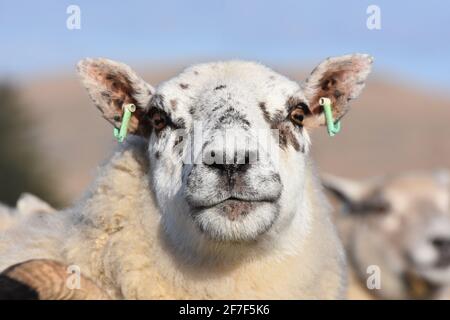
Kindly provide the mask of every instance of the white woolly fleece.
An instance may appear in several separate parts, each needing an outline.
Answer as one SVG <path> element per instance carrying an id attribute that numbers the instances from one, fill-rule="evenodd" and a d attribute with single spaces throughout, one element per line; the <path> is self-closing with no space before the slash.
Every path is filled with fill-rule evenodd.
<path id="1" fill-rule="evenodd" d="M 2 234 L 0 245 L 0 271 L 15 263 L 31 259 L 48 258 L 79 266 L 83 274 L 91 278 L 114 298 L 137 299 L 285 299 L 318 298 L 331 299 L 343 297 L 345 283 L 343 251 L 328 214 L 319 184 L 312 174 L 308 174 L 304 192 L 305 206 L 300 209 L 309 211 L 311 219 L 307 232 L 299 231 L 304 227 L 293 220 L 290 229 L 281 234 L 278 242 L 269 242 L 262 240 L 256 244 L 232 245 L 236 254 L 231 260 L 221 259 L 220 253 L 231 249 L 224 246 L 217 246 L 217 257 L 211 260 L 197 259 L 195 255 L 186 260 L 187 253 L 179 252 L 168 240 L 160 223 L 161 216 L 155 204 L 154 196 L 147 175 L 148 165 L 145 140 L 135 137 L 118 149 L 107 163 L 101 168 L 93 185 L 75 207 L 56 214 L 30 217 L 29 221 Z"/>

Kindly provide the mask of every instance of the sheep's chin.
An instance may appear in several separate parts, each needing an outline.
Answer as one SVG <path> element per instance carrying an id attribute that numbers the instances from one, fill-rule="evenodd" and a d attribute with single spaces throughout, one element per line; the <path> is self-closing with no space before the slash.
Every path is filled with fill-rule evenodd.
<path id="1" fill-rule="evenodd" d="M 270 229 L 278 217 L 279 212 L 279 208 L 276 203 L 263 201 L 252 201 L 227 200 L 217 205 L 211 207 L 198 209 L 192 214 L 192 218 L 202 234 L 215 241 L 227 241 L 240 242 L 253 241 Z"/>
<path id="2" fill-rule="evenodd" d="M 443 284 L 448 285 L 450 284 L 450 264 L 447 256 L 447 260 L 440 260 L 439 254 L 437 250 L 430 245 L 429 241 L 423 241 L 419 242 L 413 242 L 412 245 L 413 249 L 410 251 L 409 255 L 412 266 L 421 277 L 434 284 L 439 285 Z"/>
<path id="3" fill-rule="evenodd" d="M 432 267 L 419 270 L 419 274 L 423 277 L 428 281 L 435 284 L 436 285 L 449 285 L 450 283 L 450 267 L 443 268 L 439 268 Z"/>

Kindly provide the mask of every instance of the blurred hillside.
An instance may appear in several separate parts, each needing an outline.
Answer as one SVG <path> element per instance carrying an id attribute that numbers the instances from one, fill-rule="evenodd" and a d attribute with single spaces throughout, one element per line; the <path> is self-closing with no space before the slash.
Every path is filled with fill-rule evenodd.
<path id="1" fill-rule="evenodd" d="M 412 85 L 406 85 L 387 77 L 372 76 L 359 100 L 352 104 L 352 110 L 343 120 L 341 133 L 333 138 L 328 137 L 324 128 L 313 133 L 313 154 L 322 171 L 355 178 L 419 168 L 450 167 L 450 96 L 436 95 Z M 26 113 L 34 121 L 33 138 L 29 143 L 37 146 L 45 155 L 47 163 L 55 174 L 55 182 L 59 195 L 68 202 L 80 196 L 82 191 L 93 178 L 97 165 L 108 156 L 114 145 L 111 126 L 101 118 L 100 114 L 90 101 L 87 94 L 75 76 L 54 76 L 32 80 L 21 85 L 19 93 L 25 102 Z M 181 68 L 159 68 L 140 69 L 143 78 L 153 85 L 176 74 Z M 288 74 L 292 79 L 301 80 L 306 74 L 302 72 L 286 72 L 287 68 L 277 70 Z"/>
<path id="2" fill-rule="evenodd" d="M 37 195 L 47 200 L 56 205 L 59 203 L 58 198 L 55 192 L 56 186 L 52 183 L 53 179 L 53 173 L 45 163 L 46 158 L 44 154 L 45 150 L 41 149 L 32 142 L 36 140 L 34 134 L 34 128 L 38 119 L 30 116 L 27 111 L 29 108 L 24 104 L 18 91 L 11 85 L 4 83 L 0 83 L 0 177 L 0 201 L 9 205 L 14 206 L 18 197 L 24 192 L 29 192 Z"/>

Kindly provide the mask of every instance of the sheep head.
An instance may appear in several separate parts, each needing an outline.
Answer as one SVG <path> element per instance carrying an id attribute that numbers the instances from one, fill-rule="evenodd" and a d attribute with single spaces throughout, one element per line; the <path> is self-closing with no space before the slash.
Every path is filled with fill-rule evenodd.
<path id="1" fill-rule="evenodd" d="M 325 124 L 323 112 L 318 103 L 320 96 L 332 99 L 336 119 L 342 117 L 348 109 L 348 101 L 357 97 L 371 68 L 372 59 L 369 55 L 355 54 L 326 60 L 316 68 L 304 83 L 299 84 L 259 64 L 251 62 L 233 61 L 202 64 L 193 66 L 155 88 L 146 83 L 125 65 L 105 59 L 86 59 L 79 63 L 78 70 L 91 97 L 106 119 L 116 127 L 120 127 L 123 103 L 134 103 L 137 108 L 131 121 L 130 132 L 147 140 L 150 163 L 149 175 L 162 216 L 163 228 L 177 247 L 202 247 L 198 244 L 213 243 L 215 249 L 220 244 L 253 243 L 262 238 L 272 238 L 294 223 L 307 226 L 309 219 L 303 193 L 305 179 L 308 174 L 307 164 L 310 142 L 308 129 Z"/>
<path id="2" fill-rule="evenodd" d="M 367 268 L 372 265 L 378 266 L 385 279 L 395 279 L 395 281 L 385 281 L 379 293 L 386 298 L 418 298 L 414 295 L 413 284 L 421 280 L 432 287 L 450 285 L 450 173 L 447 169 L 428 172 L 411 172 L 385 177 L 379 177 L 365 181 L 354 181 L 349 179 L 327 175 L 323 176 L 324 185 L 343 205 L 343 209 L 338 219 L 343 238 L 347 238 L 350 259 L 360 274 L 365 278 Z M 430 294 L 428 290 L 422 290 L 422 294 Z"/>

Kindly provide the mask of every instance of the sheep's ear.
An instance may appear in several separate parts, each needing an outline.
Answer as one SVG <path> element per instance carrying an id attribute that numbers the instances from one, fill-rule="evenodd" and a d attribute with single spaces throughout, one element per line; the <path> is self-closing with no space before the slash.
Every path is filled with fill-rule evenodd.
<path id="1" fill-rule="evenodd" d="M 336 197 L 339 202 L 343 204 L 345 211 L 349 213 L 355 213 L 362 214 L 368 212 L 372 213 L 385 212 L 390 208 L 389 204 L 380 192 L 383 181 L 382 179 L 374 179 L 366 181 L 356 181 L 331 175 L 322 175 L 321 179 L 323 185 L 330 193 Z"/>
<path id="2" fill-rule="evenodd" d="M 154 92 L 153 88 L 136 74 L 130 67 L 124 64 L 103 58 L 93 59 L 88 58 L 80 61 L 77 66 L 77 70 L 91 98 L 106 120 L 118 128 L 120 127 L 123 113 L 122 106 L 125 104 L 132 103 L 136 105 L 136 110 L 133 114 L 129 123 L 129 132 L 135 134 L 144 135 L 148 135 L 150 128 L 150 123 L 146 116 L 148 104 L 151 97 Z"/>
<path id="3" fill-rule="evenodd" d="M 30 215 L 36 213 L 52 213 L 57 211 L 47 203 L 41 199 L 31 194 L 27 193 L 22 193 L 19 198 L 16 204 L 16 207 L 20 214 L 26 215 Z"/>
<path id="4" fill-rule="evenodd" d="M 329 58 L 324 61 L 315 68 L 307 79 L 302 85 L 302 89 L 308 102 L 310 116 L 305 117 L 304 125 L 308 127 L 316 127 L 325 124 L 325 118 L 322 107 L 319 104 L 319 98 L 324 97 L 329 98 L 332 103 L 333 113 L 334 119 L 339 120 L 348 110 L 348 105 L 349 101 L 358 97 L 364 87 L 366 79 L 371 70 L 373 58 L 366 54 L 353 54 L 333 58 Z"/>

